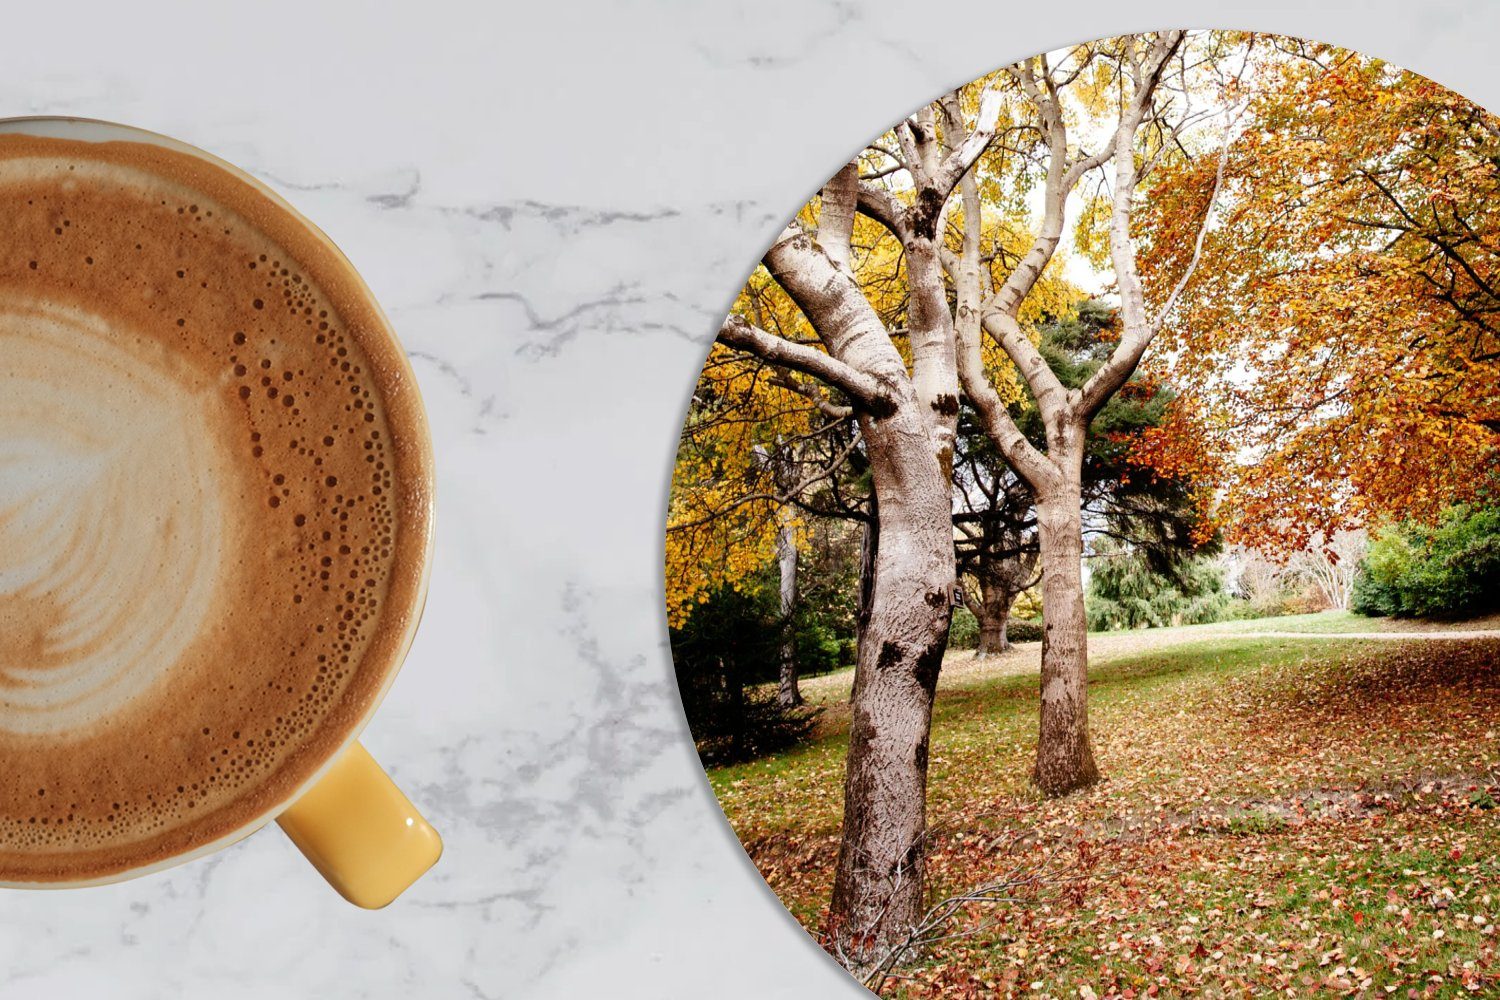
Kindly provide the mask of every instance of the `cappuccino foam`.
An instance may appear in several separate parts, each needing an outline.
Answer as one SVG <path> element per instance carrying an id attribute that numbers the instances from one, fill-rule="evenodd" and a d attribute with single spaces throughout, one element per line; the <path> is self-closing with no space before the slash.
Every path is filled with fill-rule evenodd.
<path id="1" fill-rule="evenodd" d="M 0 578 L 0 884 L 92 880 L 150 866 L 235 835 L 284 804 L 362 726 L 399 663 L 417 611 L 430 526 L 424 423 L 408 371 L 367 292 L 338 251 L 275 198 L 206 159 L 153 144 L 0 136 Z"/>

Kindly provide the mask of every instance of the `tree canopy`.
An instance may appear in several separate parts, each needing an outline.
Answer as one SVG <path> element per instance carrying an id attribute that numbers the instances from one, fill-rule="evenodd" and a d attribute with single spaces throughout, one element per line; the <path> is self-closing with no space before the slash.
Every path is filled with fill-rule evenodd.
<path id="1" fill-rule="evenodd" d="M 1180 271 L 1190 250 L 1175 238 L 1183 218 L 1201 215 L 1218 173 L 1221 190 L 1199 264 L 1164 329 L 1155 367 L 1184 389 L 1166 426 L 1141 451 L 1145 460 L 1200 482 L 1200 500 L 1234 539 L 1297 549 L 1314 537 L 1373 521 L 1433 518 L 1444 505 L 1493 495 L 1500 469 L 1500 121 L 1465 99 L 1418 75 L 1335 46 L 1266 37 L 1244 39 L 1252 54 L 1238 84 L 1248 106 L 1225 155 L 1178 160 L 1169 167 L 1174 183 L 1160 185 L 1141 219 L 1147 273 L 1169 275 Z"/>

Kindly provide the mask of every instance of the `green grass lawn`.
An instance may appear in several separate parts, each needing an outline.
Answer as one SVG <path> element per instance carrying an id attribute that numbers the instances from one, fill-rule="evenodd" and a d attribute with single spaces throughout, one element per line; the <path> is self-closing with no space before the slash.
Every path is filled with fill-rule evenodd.
<path id="1" fill-rule="evenodd" d="M 1085 881 L 1042 887 L 1017 904 L 965 914 L 967 938 L 940 947 L 887 992 L 906 996 L 1022 994 L 1034 996 L 1500 995 L 1495 920 L 1500 919 L 1500 813 L 1494 807 L 1500 773 L 1500 642 L 1250 638 L 1219 635 L 1095 663 L 1090 682 L 1091 721 L 1104 782 L 1091 790 L 1052 802 L 1039 798 L 1025 781 L 1035 742 L 1037 696 L 1035 672 L 970 676 L 961 687 L 939 690 L 930 758 L 931 886 L 935 900 L 1008 872 L 1068 867 Z M 827 896 L 838 832 L 848 714 L 840 698 L 828 696 L 814 741 L 773 759 L 712 771 L 710 777 L 731 822 L 771 884 L 804 923 L 815 928 Z M 1297 625 L 1319 632 L 1352 630 L 1337 616 L 1302 616 Z"/>
<path id="2" fill-rule="evenodd" d="M 1325 635 L 1466 632 L 1481 630 L 1500 632 L 1500 616 L 1457 622 L 1419 621 L 1364 617 L 1347 611 L 1328 611 L 1316 613 L 1152 629 L 1090 633 L 1090 661 L 1097 666 L 1119 659 L 1129 659 L 1151 652 L 1229 637 L 1269 633 L 1293 633 L 1306 636 Z M 945 657 L 941 686 L 950 690 L 989 684 L 996 676 L 1037 672 L 1040 642 L 1019 644 L 998 659 L 976 663 L 970 650 L 950 649 Z M 834 705 L 847 700 L 854 669 L 847 667 L 803 680 L 803 693 L 813 705 Z"/>
<path id="3" fill-rule="evenodd" d="M 1392 619 L 1367 617 L 1341 610 L 1330 610 L 1309 614 L 1278 616 L 1256 619 L 1248 619 L 1225 624 L 1226 630 L 1240 632 L 1281 631 L 1328 634 L 1356 632 L 1385 631 L 1397 625 Z M 1213 626 L 1188 626 L 1188 628 L 1210 628 Z"/>
<path id="4" fill-rule="evenodd" d="M 1500 620 L 1494 616 L 1453 622 L 1369 617 L 1342 610 L 1330 610 L 1316 613 L 1249 619 L 1218 625 L 1187 626 L 1181 630 L 1185 632 L 1195 629 L 1209 630 L 1217 628 L 1236 633 L 1275 631 L 1339 635 L 1340 634 L 1378 632 L 1415 632 L 1428 633 L 1455 630 L 1462 631 L 1500 629 Z"/>

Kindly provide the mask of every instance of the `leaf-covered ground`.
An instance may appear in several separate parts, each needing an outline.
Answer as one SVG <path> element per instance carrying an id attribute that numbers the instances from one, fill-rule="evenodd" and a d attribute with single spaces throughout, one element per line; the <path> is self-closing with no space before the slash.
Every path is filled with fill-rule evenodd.
<path id="1" fill-rule="evenodd" d="M 1055 802 L 1039 799 L 1025 781 L 1035 741 L 1036 675 L 1000 675 L 940 691 L 931 749 L 931 891 L 935 902 L 1013 871 L 1068 873 L 1002 906 L 972 906 L 952 929 L 957 933 L 884 989 L 902 997 L 1016 995 L 1062 997 L 1369 995 L 1411 997 L 1500 996 L 1500 640 L 1253 639 L 1222 636 L 1096 664 L 1090 677 L 1091 721 L 1104 783 Z M 828 894 L 837 842 L 847 711 L 830 699 L 816 741 L 776 758 L 710 773 L 728 816 L 767 880 L 804 924 L 815 930 Z"/>

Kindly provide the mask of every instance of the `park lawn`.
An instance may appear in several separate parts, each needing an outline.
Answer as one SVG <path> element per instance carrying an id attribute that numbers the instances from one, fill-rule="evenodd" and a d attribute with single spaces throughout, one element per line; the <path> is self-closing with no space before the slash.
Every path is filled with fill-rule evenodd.
<path id="1" fill-rule="evenodd" d="M 1035 741 L 1036 673 L 1002 675 L 939 691 L 931 748 L 929 881 L 935 902 L 1011 872 L 1056 876 L 1020 890 L 1018 903 L 966 909 L 958 927 L 972 936 L 942 945 L 885 992 L 903 997 L 1024 994 L 1031 996 L 1349 994 L 1439 996 L 1500 995 L 1496 921 L 1500 914 L 1500 674 L 1495 641 L 1215 638 L 1099 663 L 1090 674 L 1091 723 L 1104 782 L 1090 790 L 1051 802 L 1040 799 L 1025 780 Z M 830 700 L 813 741 L 778 757 L 709 773 L 727 815 L 763 874 L 803 923 L 815 928 L 828 895 L 837 840 L 848 708 Z"/>
<path id="2" fill-rule="evenodd" d="M 1328 610 L 1309 614 L 1276 616 L 1256 619 L 1247 619 L 1224 624 L 1229 631 L 1245 632 L 1268 631 L 1283 631 L 1328 634 L 1336 634 L 1344 632 L 1367 632 L 1399 629 L 1402 623 L 1390 618 L 1373 618 L 1355 614 L 1345 610 Z M 1189 628 L 1203 628 L 1209 626 L 1189 626 Z"/>
<path id="3" fill-rule="evenodd" d="M 1353 635 L 1373 633 L 1422 633 L 1500 631 L 1500 615 L 1454 622 L 1368 617 L 1337 610 L 1312 613 L 1159 628 L 1089 633 L 1090 659 L 1097 666 L 1114 660 L 1134 658 L 1145 652 L 1228 637 L 1291 633 L 1302 635 Z M 1016 643 L 1011 651 L 989 661 L 974 661 L 971 650 L 950 649 L 946 655 L 939 687 L 945 690 L 988 684 L 999 674 L 1036 674 L 1040 642 Z M 852 666 L 803 679 L 802 693 L 814 706 L 846 702 L 853 676 Z"/>
<path id="4" fill-rule="evenodd" d="M 1314 613 L 1241 620 L 1217 625 L 1184 626 L 1181 630 L 1186 633 L 1196 629 L 1208 630 L 1217 627 L 1232 633 L 1275 631 L 1326 634 L 1340 634 L 1377 632 L 1428 633 L 1455 630 L 1460 631 L 1489 630 L 1500 627 L 1500 616 L 1489 616 L 1458 621 L 1451 621 L 1368 617 L 1345 610 L 1328 610 Z"/>

